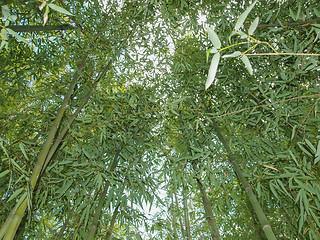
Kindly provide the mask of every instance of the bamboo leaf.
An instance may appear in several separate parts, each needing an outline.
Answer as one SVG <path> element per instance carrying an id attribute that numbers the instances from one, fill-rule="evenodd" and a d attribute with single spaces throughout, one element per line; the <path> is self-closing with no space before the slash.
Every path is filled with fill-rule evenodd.
<path id="1" fill-rule="evenodd" d="M 278 195 L 274 187 L 272 182 L 270 182 L 269 187 L 270 185 L 270 189 L 273 194 L 277 199 L 278 197 Z"/>
<path id="2" fill-rule="evenodd" d="M 242 26 L 248 15 L 256 3 L 256 1 L 252 3 L 239 17 L 235 25 L 235 31 L 238 31 Z"/>
<path id="3" fill-rule="evenodd" d="M 292 141 L 295 135 L 295 132 L 297 125 L 295 125 L 292 130 L 291 139 Z"/>
<path id="4" fill-rule="evenodd" d="M 10 15 L 8 18 L 8 20 L 12 22 L 16 21 L 17 17 L 17 15 Z"/>
<path id="5" fill-rule="evenodd" d="M 222 58 L 237 57 L 241 55 L 242 53 L 240 51 L 236 51 L 231 54 L 222 56 Z"/>
<path id="6" fill-rule="evenodd" d="M 43 18 L 43 25 L 45 25 L 48 19 L 49 10 L 49 6 L 46 6 L 46 7 Z"/>
<path id="7" fill-rule="evenodd" d="M 20 206 L 27 196 L 27 192 L 24 192 L 22 196 L 20 198 L 16 205 L 18 208 Z"/>
<path id="8" fill-rule="evenodd" d="M 20 143 L 19 142 L 19 146 L 24 156 L 28 161 L 29 159 L 25 151 L 24 144 Z"/>
<path id="9" fill-rule="evenodd" d="M 244 63 L 250 75 L 253 75 L 253 72 L 251 64 L 247 56 L 246 57 L 245 55 L 241 57 L 242 62 Z"/>
<path id="10" fill-rule="evenodd" d="M 206 52 L 206 62 L 208 63 L 210 53 L 211 49 L 208 49 Z"/>
<path id="11" fill-rule="evenodd" d="M 7 31 L 12 35 L 19 41 L 21 41 L 27 44 L 28 44 L 28 42 L 25 38 L 21 37 L 21 36 L 11 29 L 10 28 L 6 28 Z"/>
<path id="12" fill-rule="evenodd" d="M 217 53 L 219 51 L 214 47 L 212 47 L 209 52 L 210 53 Z"/>
<path id="13" fill-rule="evenodd" d="M 172 102 L 168 104 L 175 107 L 177 107 L 177 104 L 186 99 L 188 99 L 186 97 L 182 97 L 182 98 L 175 100 Z"/>
<path id="14" fill-rule="evenodd" d="M 23 172 L 23 170 L 17 163 L 14 159 L 10 159 L 11 163 L 18 169 L 19 169 L 20 172 Z"/>
<path id="15" fill-rule="evenodd" d="M 218 36 L 215 32 L 216 31 L 212 30 L 209 26 L 208 29 L 208 34 L 209 38 L 216 49 L 220 49 L 221 48 L 221 44 L 220 40 Z"/>
<path id="16" fill-rule="evenodd" d="M 298 8 L 296 18 L 297 21 L 299 19 L 301 12 L 301 5 L 302 4 L 298 3 Z"/>
<path id="17" fill-rule="evenodd" d="M 301 232 L 303 225 L 304 221 L 304 217 L 305 216 L 301 215 L 300 214 L 299 223 L 298 231 Z"/>
<path id="18" fill-rule="evenodd" d="M 298 144 L 298 145 L 301 150 L 305 153 L 307 154 L 305 155 L 311 156 L 312 158 L 312 156 L 308 150 L 304 148 L 304 147 L 300 141 Z"/>
<path id="19" fill-rule="evenodd" d="M 52 3 L 48 4 L 49 7 L 54 10 L 61 13 L 71 16 L 73 16 L 73 14 L 65 9 Z"/>
<path id="20" fill-rule="evenodd" d="M 320 228 L 320 223 L 318 218 L 310 208 L 310 211 L 309 211 L 312 217 L 316 223 L 318 228 Z"/>
<path id="21" fill-rule="evenodd" d="M 85 155 L 88 159 L 92 159 L 93 157 L 89 152 L 84 149 L 83 150 L 83 151 Z"/>
<path id="22" fill-rule="evenodd" d="M 289 197 L 292 199 L 292 195 L 289 193 L 280 179 L 277 179 L 277 182 L 280 187 L 284 193 L 286 193 L 288 196 Z"/>
<path id="23" fill-rule="evenodd" d="M 307 197 L 305 191 L 302 191 L 302 200 L 304 205 L 304 209 L 305 207 L 306 211 L 309 211 L 310 207 L 309 209 L 309 205 Z"/>
<path id="24" fill-rule="evenodd" d="M 237 33 L 239 36 L 240 34 L 240 38 L 243 39 L 248 38 L 248 35 L 245 33 L 239 30 Z"/>
<path id="25" fill-rule="evenodd" d="M 261 184 L 259 181 L 257 184 L 256 190 L 259 198 L 261 197 Z"/>
<path id="26" fill-rule="evenodd" d="M 314 153 L 316 153 L 316 150 L 312 143 L 307 139 L 305 140 L 307 144 Z"/>
<path id="27" fill-rule="evenodd" d="M 208 77 L 207 81 L 205 85 L 205 89 L 207 90 L 209 88 L 213 81 L 216 75 L 217 70 L 220 59 L 220 54 L 219 52 L 215 54 L 212 59 L 208 75 Z"/>
<path id="28" fill-rule="evenodd" d="M 45 1 L 44 0 L 40 6 L 39 5 L 39 10 L 42 11 L 42 9 L 46 6 L 47 2 Z"/>
<path id="29" fill-rule="evenodd" d="M 289 8 L 289 12 L 291 17 L 292 17 L 293 20 L 297 20 L 296 15 L 291 8 Z"/>
<path id="30" fill-rule="evenodd" d="M 295 156 L 294 155 L 290 149 L 289 151 L 288 151 L 292 158 L 295 162 L 298 167 L 300 167 L 300 165 L 297 160 Z"/>
<path id="31" fill-rule="evenodd" d="M 8 200 L 8 202 L 12 200 L 18 196 L 23 190 L 24 192 L 24 188 L 19 188 L 21 189 L 16 190 L 10 197 Z"/>
<path id="32" fill-rule="evenodd" d="M 296 204 L 299 200 L 300 198 L 301 200 L 301 197 L 303 189 L 300 189 L 297 195 L 296 196 L 295 202 Z"/>
<path id="33" fill-rule="evenodd" d="M 11 171 L 7 170 L 3 171 L 5 172 L 0 173 L 0 178 L 4 177 L 6 175 Z"/>
<path id="34" fill-rule="evenodd" d="M 300 187 L 306 190 L 312 194 L 316 194 L 316 192 L 309 186 L 308 186 L 299 180 L 298 179 L 294 179 L 298 184 Z"/>
<path id="35" fill-rule="evenodd" d="M 90 212 L 90 204 L 86 210 L 86 214 L 85 218 L 84 227 L 86 227 L 88 223 Z"/>
<path id="36" fill-rule="evenodd" d="M 258 25 L 259 21 L 259 17 L 256 17 L 255 20 L 254 20 L 249 28 L 248 33 L 250 35 L 252 35 L 256 29 Z"/>
<path id="37" fill-rule="evenodd" d="M 82 213 L 79 221 L 79 225 L 82 223 L 86 215 L 87 211 L 87 209 L 90 207 L 88 206 L 87 205 L 85 209 Z"/>
<path id="38" fill-rule="evenodd" d="M 9 9 L 8 5 L 4 5 L 3 7 L 2 5 L 2 15 L 5 17 L 3 18 L 8 18 L 9 14 Z"/>
<path id="39" fill-rule="evenodd" d="M 70 187 L 73 182 L 73 179 L 71 179 L 58 191 L 59 193 L 60 194 L 56 197 L 58 198 L 62 197 L 65 193 L 68 188 Z"/>
<path id="40" fill-rule="evenodd" d="M 102 186 L 103 182 L 103 179 L 101 174 L 99 173 L 98 173 L 95 178 L 96 185 L 97 183 L 98 185 L 98 190 L 100 190 Z"/>
<path id="41" fill-rule="evenodd" d="M 2 28 L 1 31 L 1 36 L 3 40 L 8 40 L 9 39 L 8 34 L 8 32 L 6 28 Z"/>

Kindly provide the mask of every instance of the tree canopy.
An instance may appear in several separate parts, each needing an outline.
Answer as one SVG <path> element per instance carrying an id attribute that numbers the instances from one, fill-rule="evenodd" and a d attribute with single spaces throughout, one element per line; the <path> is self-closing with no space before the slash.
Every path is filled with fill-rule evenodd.
<path id="1" fill-rule="evenodd" d="M 320 119 L 318 111 L 320 104 L 319 56 L 320 10 L 316 0 L 302 1 L 256 1 L 136 0 L 22 1 L 1 1 L 0 90 L 0 239 L 205 239 L 320 239 Z"/>

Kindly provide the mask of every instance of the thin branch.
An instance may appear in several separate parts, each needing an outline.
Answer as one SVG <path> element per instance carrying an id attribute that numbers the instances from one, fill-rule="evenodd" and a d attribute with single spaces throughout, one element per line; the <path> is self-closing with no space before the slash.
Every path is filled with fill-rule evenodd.
<path id="1" fill-rule="evenodd" d="M 314 19 L 316 20 L 303 21 L 299 21 L 290 23 L 278 24 L 259 24 L 258 27 L 263 28 L 277 27 L 281 27 L 285 28 L 299 26 L 306 26 L 314 24 L 318 24 L 320 23 L 320 19 Z"/>
<path id="2" fill-rule="evenodd" d="M 275 56 L 280 55 L 284 55 L 299 56 L 320 56 L 320 54 L 316 54 L 304 53 L 287 53 L 284 52 L 280 53 L 255 53 L 245 54 L 243 55 L 252 56 L 263 56 L 270 55 Z"/>
<path id="3" fill-rule="evenodd" d="M 39 25 L 10 25 L 6 27 L 9 28 L 16 32 L 32 32 L 51 31 L 56 31 L 69 30 L 73 30 L 78 28 L 78 27 L 67 24 L 63 24 L 65 25 L 50 26 L 50 25 L 45 26 Z"/>

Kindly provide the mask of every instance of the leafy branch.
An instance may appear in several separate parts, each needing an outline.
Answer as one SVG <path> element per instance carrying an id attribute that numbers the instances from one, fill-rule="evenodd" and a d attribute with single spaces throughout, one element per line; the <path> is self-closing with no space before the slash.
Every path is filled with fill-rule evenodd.
<path id="1" fill-rule="evenodd" d="M 11 35 L 18 41 L 24 42 L 24 43 L 28 44 L 28 41 L 23 37 L 19 35 L 16 31 L 21 32 L 41 31 L 62 30 L 73 29 L 76 27 L 66 25 L 58 26 L 50 26 L 41 28 L 40 26 L 33 26 L 9 25 L 17 19 L 17 15 L 11 14 L 10 13 L 9 5 L 3 5 L 2 8 L 2 15 L 1 20 L 4 20 L 4 25 L 0 24 L 1 31 L 0 34 L 1 40 L 0 49 L 1 51 L 4 47 L 7 51 L 9 49 L 9 45 L 8 41 L 9 39 L 9 35 Z M 75 16 L 65 9 L 53 3 L 55 1 L 51 1 L 49 4 L 47 1 L 38 1 L 42 2 L 38 9 L 42 10 L 45 9 L 43 19 L 43 26 L 45 25 L 48 19 L 49 10 L 51 9 L 60 13 L 70 16 Z"/>
<path id="2" fill-rule="evenodd" d="M 255 1 L 241 14 L 236 22 L 234 30 L 229 37 L 229 42 L 231 42 L 231 38 L 235 35 L 239 35 L 242 39 L 246 38 L 248 40 L 241 42 L 237 43 L 221 48 L 221 42 L 218 36 L 214 30 L 208 27 L 208 36 L 213 45 L 213 47 L 207 51 L 207 61 L 210 53 L 215 53 L 211 61 L 211 62 L 205 87 L 206 91 L 210 87 L 213 82 L 215 78 L 220 60 L 220 58 L 239 57 L 242 61 L 250 74 L 253 75 L 253 70 L 250 62 L 248 56 L 286 55 L 295 56 L 320 56 L 320 54 L 302 53 L 278 52 L 269 42 L 265 41 L 261 41 L 252 37 L 253 34 L 259 25 L 259 17 L 255 18 L 251 24 L 248 30 L 247 34 L 240 30 L 244 23 L 248 15 L 256 3 L 258 1 Z M 221 56 L 221 52 L 230 48 L 245 44 L 254 44 L 249 48 L 245 52 L 235 51 L 231 54 Z M 257 46 L 262 44 L 266 45 L 274 52 L 264 53 L 247 53 L 250 51 L 254 50 Z"/>

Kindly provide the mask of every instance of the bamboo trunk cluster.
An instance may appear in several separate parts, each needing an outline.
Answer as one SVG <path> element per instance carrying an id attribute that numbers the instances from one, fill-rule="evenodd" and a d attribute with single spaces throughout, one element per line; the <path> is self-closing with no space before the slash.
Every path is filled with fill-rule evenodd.
<path id="1" fill-rule="evenodd" d="M 70 116 L 66 124 L 56 139 L 55 139 L 58 129 L 61 125 L 61 122 L 68 105 L 70 104 L 70 99 L 72 94 L 84 68 L 87 62 L 88 54 L 86 53 L 83 58 L 77 70 L 74 74 L 71 84 L 67 92 L 50 130 L 47 138 L 40 153 L 31 175 L 29 183 L 30 183 L 31 195 L 34 190 L 39 179 L 42 173 L 51 160 L 74 121 L 89 99 L 93 91 L 96 87 L 98 83 L 101 79 L 111 67 L 112 61 L 109 61 L 105 68 L 101 71 L 99 75 L 87 93 L 81 101 L 77 109 L 74 114 Z M 12 240 L 14 237 L 27 208 L 28 202 L 27 192 L 25 192 L 20 198 L 14 208 L 10 213 L 5 222 L 2 226 L 0 232 L 0 239 L 7 240 Z"/>

